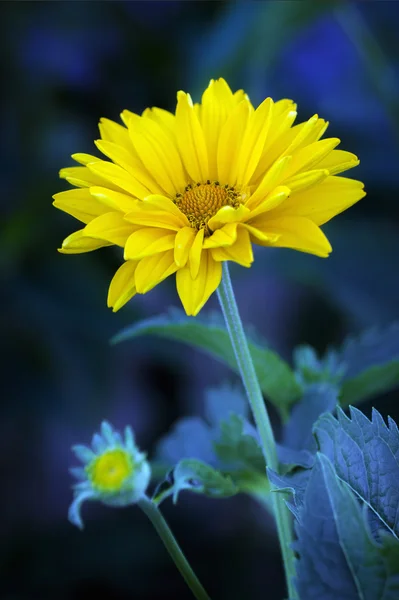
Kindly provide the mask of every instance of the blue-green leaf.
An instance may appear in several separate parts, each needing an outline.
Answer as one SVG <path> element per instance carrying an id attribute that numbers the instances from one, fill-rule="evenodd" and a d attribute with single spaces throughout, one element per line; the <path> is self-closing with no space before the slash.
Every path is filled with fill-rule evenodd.
<path id="1" fill-rule="evenodd" d="M 387 529 L 399 538 L 399 432 L 394 420 L 390 419 L 388 428 L 378 412 L 374 408 L 371 421 L 357 409 L 351 407 L 349 419 L 340 408 L 337 419 L 330 415 L 323 415 L 315 426 L 314 432 L 320 448 L 320 452 L 327 456 L 332 462 L 338 475 L 366 505 L 370 510 L 369 515 L 371 527 L 376 533 L 380 529 Z"/>
<path id="2" fill-rule="evenodd" d="M 265 474 L 266 466 L 262 451 L 257 438 L 257 434 L 255 428 L 248 423 L 243 417 L 235 414 L 231 414 L 229 419 L 221 423 L 221 429 L 220 434 L 214 442 L 215 453 L 221 462 L 227 469 L 253 471 Z"/>
<path id="3" fill-rule="evenodd" d="M 317 354 L 315 349 L 308 345 L 302 345 L 295 348 L 293 356 L 296 375 L 302 386 L 312 385 L 310 384 L 324 382 L 338 385 L 341 381 L 345 372 L 345 366 L 342 361 L 337 352 L 330 351 L 324 357 L 320 358 Z"/>
<path id="4" fill-rule="evenodd" d="M 157 447 L 157 457 L 161 462 L 170 466 L 186 458 L 192 458 L 205 462 L 222 471 L 232 474 L 248 472 L 256 472 L 265 476 L 265 463 L 255 427 L 247 419 L 247 404 L 240 388 L 225 384 L 217 388 L 211 388 L 205 391 L 205 411 L 208 422 L 198 417 L 187 417 L 179 420 L 168 434 L 161 439 Z"/>
<path id="5" fill-rule="evenodd" d="M 157 456 L 161 462 L 169 466 L 173 465 L 185 458 L 192 458 L 206 462 L 215 465 L 217 462 L 213 446 L 213 432 L 211 428 L 204 420 L 199 417 L 186 417 L 179 420 L 168 434 L 162 437 L 158 443 L 156 452 Z"/>
<path id="6" fill-rule="evenodd" d="M 359 502 L 346 484 L 340 481 L 327 457 L 318 454 L 316 463 L 312 471 L 296 525 L 298 538 L 295 548 L 299 556 L 296 583 L 301 600 L 334 600 L 338 598 L 348 600 L 396 600 L 399 596 L 399 540 L 389 535 L 383 535 L 379 545 L 372 537 Z"/>
<path id="7" fill-rule="evenodd" d="M 399 384 L 399 323 L 395 323 L 386 329 L 369 331 L 356 338 L 349 339 L 337 353 L 338 359 L 345 367 L 345 371 L 342 384 L 341 405 L 345 407 L 351 404 L 355 404 L 396 388 Z"/>
<path id="8" fill-rule="evenodd" d="M 205 406 L 205 416 L 208 422 L 213 426 L 217 427 L 221 421 L 228 419 L 232 413 L 248 419 L 249 413 L 249 405 L 242 387 L 237 385 L 232 385 L 229 383 L 225 383 L 216 387 L 209 388 L 205 390 L 205 396 L 204 400 Z"/>
<path id="9" fill-rule="evenodd" d="M 187 317 L 183 311 L 175 309 L 168 314 L 144 320 L 134 324 L 124 329 L 112 339 L 113 344 L 143 335 L 153 335 L 182 342 L 204 351 L 223 362 L 238 373 L 238 368 L 227 330 L 220 316 L 214 315 L 195 317 Z M 249 347 L 261 388 L 266 397 L 279 409 L 283 416 L 287 416 L 289 407 L 297 401 L 301 394 L 301 388 L 288 364 L 275 352 L 268 348 L 266 344 L 249 339 Z"/>
<path id="10" fill-rule="evenodd" d="M 176 503 L 179 495 L 182 490 L 187 490 L 199 494 L 214 498 L 224 498 L 233 496 L 239 492 L 239 488 L 234 483 L 229 475 L 224 474 L 203 462 L 195 459 L 184 459 L 179 462 L 158 487 L 153 498 L 158 504 L 169 496 L 173 496 L 174 503 Z"/>
<path id="11" fill-rule="evenodd" d="M 293 408 L 290 417 L 283 430 L 282 444 L 285 446 L 294 450 L 307 450 L 314 453 L 317 449 L 316 443 L 312 433 L 313 426 L 322 413 L 331 413 L 337 407 L 339 390 L 336 386 L 326 383 L 314 383 L 307 387 L 301 400 Z"/>
<path id="12" fill-rule="evenodd" d="M 228 475 L 240 491 L 264 498 L 269 490 L 262 451 L 259 445 L 256 429 L 247 419 L 248 408 L 243 392 L 240 388 L 225 384 L 217 388 L 208 389 L 205 393 L 205 412 L 207 421 L 198 417 L 187 417 L 178 421 L 169 433 L 162 438 L 158 444 L 156 454 L 155 472 L 165 473 L 171 466 L 185 459 L 195 459 L 212 467 L 224 475 Z M 162 483 L 160 493 L 170 489 L 170 483 Z"/>
<path id="13" fill-rule="evenodd" d="M 289 419 L 283 429 L 281 444 L 278 444 L 278 452 L 279 460 L 284 466 L 284 471 L 290 470 L 294 467 L 300 466 L 308 468 L 312 466 L 314 461 L 314 457 L 317 447 L 312 431 L 315 423 L 322 413 L 331 413 L 337 406 L 339 392 L 337 387 L 330 383 L 313 383 L 306 386 L 303 397 L 293 408 Z"/>

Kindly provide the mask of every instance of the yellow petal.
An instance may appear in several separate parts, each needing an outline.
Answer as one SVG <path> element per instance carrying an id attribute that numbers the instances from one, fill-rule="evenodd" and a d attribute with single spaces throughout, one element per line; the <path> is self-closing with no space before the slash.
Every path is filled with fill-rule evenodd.
<path id="1" fill-rule="evenodd" d="M 85 188 L 69 190 L 53 195 L 54 200 L 53 205 L 57 208 L 71 215 L 84 223 L 88 223 L 96 217 L 107 212 L 108 209 L 91 196 L 89 189 Z"/>
<path id="2" fill-rule="evenodd" d="M 154 120 L 137 116 L 131 118 L 129 125 L 129 131 L 132 142 L 142 162 L 146 167 L 152 176 L 159 184 L 166 193 L 173 196 L 184 188 L 187 183 L 186 177 L 184 173 L 181 159 L 174 141 L 162 127 Z"/>
<path id="3" fill-rule="evenodd" d="M 99 150 L 109 158 L 116 164 L 120 166 L 136 180 L 152 193 L 162 193 L 162 189 L 150 175 L 140 160 L 138 156 L 134 151 L 133 147 L 129 150 L 110 141 L 98 140 L 95 143 Z"/>
<path id="4" fill-rule="evenodd" d="M 194 279 L 197 277 L 200 265 L 203 245 L 204 235 L 204 229 L 200 229 L 197 233 L 194 241 L 191 247 L 189 254 L 189 261 L 191 277 Z"/>
<path id="5" fill-rule="evenodd" d="M 63 241 L 62 246 L 59 250 L 60 253 L 69 254 L 78 254 L 92 251 L 102 247 L 111 245 L 111 243 L 101 240 L 92 238 L 85 235 L 85 230 L 83 229 L 73 233 L 69 236 Z"/>
<path id="6" fill-rule="evenodd" d="M 217 229 L 213 232 L 211 236 L 205 238 L 203 247 L 206 249 L 219 247 L 230 246 L 236 241 L 237 237 L 237 228 L 239 223 L 235 222 L 233 223 L 228 223 L 219 229 Z"/>
<path id="7" fill-rule="evenodd" d="M 246 221 L 251 220 L 257 216 L 263 213 L 273 210 L 287 200 L 291 192 L 290 188 L 283 186 L 279 186 L 273 190 L 270 194 L 265 197 L 263 201 L 259 203 L 257 207 L 253 210 L 251 210 L 250 214 L 243 220 Z"/>
<path id="8" fill-rule="evenodd" d="M 282 99 L 275 102 L 274 106 L 275 106 L 273 118 L 273 131 L 275 127 L 280 125 L 280 121 L 281 117 L 285 117 L 288 112 L 296 111 L 297 106 L 292 99 Z"/>
<path id="9" fill-rule="evenodd" d="M 187 315 L 191 315 L 195 316 L 200 311 L 211 295 L 217 288 L 220 283 L 222 274 L 222 267 L 220 262 L 216 262 L 213 258 L 210 251 L 203 251 L 199 272 L 195 280 L 191 277 L 190 268 L 187 266 L 178 271 L 176 277 L 177 290 L 182 303 Z"/>
<path id="10" fill-rule="evenodd" d="M 159 210 L 166 211 L 178 219 L 182 227 L 190 225 L 186 216 L 177 206 L 173 201 L 166 197 L 161 195 L 150 195 L 145 198 L 143 203 L 139 205 L 146 210 Z"/>
<path id="11" fill-rule="evenodd" d="M 99 160 L 99 158 L 95 156 L 89 154 L 81 153 L 75 153 L 71 155 L 72 159 L 84 166 L 91 162 L 95 162 Z"/>
<path id="12" fill-rule="evenodd" d="M 316 123 L 314 127 L 312 127 L 305 139 L 302 141 L 301 146 L 310 144 L 320 139 L 324 134 L 327 128 L 328 128 L 329 122 L 322 119 L 318 118 Z"/>
<path id="13" fill-rule="evenodd" d="M 241 89 L 240 89 L 233 93 L 233 104 L 236 105 L 244 100 L 248 100 L 249 102 L 249 98 L 247 94 Z"/>
<path id="14" fill-rule="evenodd" d="M 324 140 L 315 142 L 306 146 L 295 152 L 285 174 L 287 179 L 301 171 L 311 171 L 317 164 L 317 168 L 322 168 L 319 163 L 329 155 L 340 142 L 339 138 L 329 138 Z"/>
<path id="15" fill-rule="evenodd" d="M 128 132 L 126 128 L 119 124 L 113 121 L 106 118 L 101 118 L 99 124 L 99 129 L 101 137 L 104 140 L 112 142 L 118 145 L 127 149 L 131 148 L 131 144 Z"/>
<path id="16" fill-rule="evenodd" d="M 133 196 L 141 199 L 152 193 L 149 189 L 145 187 L 132 177 L 132 175 L 117 165 L 106 161 L 98 161 L 100 162 L 88 164 L 88 169 L 93 173 L 99 176 L 109 184 L 113 184 L 119 188 L 129 193 Z M 93 185 L 102 185 L 97 183 Z"/>
<path id="17" fill-rule="evenodd" d="M 159 256 L 158 254 L 141 259 L 136 270 L 135 277 L 137 292 L 142 294 L 146 293 L 167 277 L 175 272 L 178 268 L 174 260 L 174 254 L 173 250 L 169 250 Z"/>
<path id="18" fill-rule="evenodd" d="M 175 139 L 176 119 L 175 115 L 168 111 L 157 107 L 153 107 L 145 109 L 142 115 L 144 118 L 148 118 L 154 121 L 160 125 L 164 130 L 168 131 L 169 134 L 172 139 Z"/>
<path id="19" fill-rule="evenodd" d="M 250 117 L 247 126 L 242 142 L 238 163 L 237 184 L 241 187 L 246 186 L 255 171 L 262 153 L 272 118 L 273 108 L 273 102 L 271 98 L 266 98 Z"/>
<path id="20" fill-rule="evenodd" d="M 283 134 L 276 138 L 273 144 L 266 148 L 259 164 L 261 164 L 264 173 L 279 157 L 292 155 L 298 149 L 303 145 L 310 142 L 307 140 L 315 141 L 311 136 L 316 129 L 318 132 L 318 124 L 320 120 L 316 114 L 307 121 L 299 124 L 289 129 Z M 255 174 L 254 180 L 258 174 L 258 173 Z M 313 137 L 318 137 L 315 133 Z"/>
<path id="21" fill-rule="evenodd" d="M 309 172 L 300 173 L 284 181 L 284 185 L 291 189 L 292 193 L 306 189 L 316 185 L 321 183 L 320 182 L 328 177 L 329 173 L 326 169 L 316 169 L 318 170 L 307 171 Z"/>
<path id="22" fill-rule="evenodd" d="M 270 233 L 279 235 L 278 239 L 272 243 L 273 246 L 290 248 L 324 257 L 328 256 L 332 249 L 328 240 L 319 227 L 311 220 L 303 217 L 285 216 L 285 215 L 275 220 L 260 221 L 261 216 L 254 220 L 254 226 L 262 230 L 267 234 Z M 260 242 L 261 245 L 270 245 L 270 243 L 264 243 Z"/>
<path id="23" fill-rule="evenodd" d="M 133 152 L 125 147 L 110 141 L 99 139 L 94 142 L 98 149 L 106 156 L 111 159 L 114 163 L 119 165 L 123 168 L 128 171 L 132 168 L 132 164 L 138 163 L 137 158 Z"/>
<path id="24" fill-rule="evenodd" d="M 249 232 L 251 240 L 255 243 L 259 245 L 268 246 L 274 244 L 280 236 L 279 234 L 268 232 L 267 233 L 259 229 L 251 224 L 246 223 L 241 225 Z M 260 226 L 263 227 L 263 225 L 261 222 Z"/>
<path id="25" fill-rule="evenodd" d="M 282 179 L 291 160 L 290 155 L 279 159 L 271 166 L 249 199 L 245 204 L 246 207 L 253 209 L 262 201 L 264 200 L 268 193 L 278 185 Z"/>
<path id="26" fill-rule="evenodd" d="M 69 167 L 61 169 L 59 173 L 60 178 L 65 179 L 74 186 L 79 187 L 89 187 L 93 185 L 104 185 L 104 180 L 100 177 L 93 173 L 86 167 Z"/>
<path id="27" fill-rule="evenodd" d="M 109 289 L 107 303 L 108 307 L 113 308 L 113 312 L 117 311 L 125 304 L 136 294 L 135 277 L 135 272 L 138 262 L 139 261 L 127 261 L 117 270 L 111 282 Z"/>
<path id="28" fill-rule="evenodd" d="M 307 217 L 318 225 L 322 225 L 338 214 L 345 210 L 352 205 L 365 196 L 364 187 L 360 181 L 342 177 L 330 176 L 318 185 L 313 188 L 308 189 L 292 194 L 287 201 L 270 214 L 270 218 L 274 218 L 274 212 L 277 215 L 291 215 Z"/>
<path id="29" fill-rule="evenodd" d="M 125 219 L 134 224 L 143 226 L 167 229 L 177 231 L 181 229 L 184 225 L 181 224 L 181 220 L 174 215 L 166 211 L 156 210 L 147 210 L 140 206 L 134 210 L 125 215 Z"/>
<path id="30" fill-rule="evenodd" d="M 122 121 L 127 129 L 128 129 L 130 122 L 133 117 L 137 116 L 135 112 L 134 114 L 133 112 L 126 109 L 122 111 L 122 112 L 120 115 Z M 130 136 L 128 132 L 129 138 L 130 140 Z"/>
<path id="31" fill-rule="evenodd" d="M 119 246 L 123 247 L 127 240 L 134 230 L 134 226 L 123 219 L 122 213 L 116 211 L 104 214 L 91 221 L 84 229 L 85 235 L 98 239 L 107 241 Z"/>
<path id="32" fill-rule="evenodd" d="M 175 237 L 175 241 L 174 258 L 175 262 L 178 267 L 183 267 L 186 265 L 193 241 L 194 241 L 196 232 L 193 228 L 189 227 L 184 227 L 178 231 Z"/>
<path id="33" fill-rule="evenodd" d="M 197 116 L 194 111 L 192 101 L 190 95 L 181 91 L 177 93 L 176 121 L 176 130 L 178 146 L 186 169 L 189 174 L 195 182 L 205 182 L 208 178 L 208 159 L 204 135 Z"/>
<path id="34" fill-rule="evenodd" d="M 106 206 L 103 208 L 107 211 L 107 207 L 126 213 L 136 208 L 138 200 L 134 199 L 131 195 L 124 194 L 104 187 L 94 186 L 89 189 L 90 195 Z"/>
<path id="35" fill-rule="evenodd" d="M 230 114 L 227 120 L 223 126 L 220 133 L 220 138 L 218 143 L 217 158 L 218 180 L 224 183 L 225 182 L 231 185 L 235 185 L 237 181 L 237 175 L 239 164 L 238 160 L 240 154 L 240 150 L 249 117 L 253 109 L 249 99 L 245 99 L 238 104 Z"/>
<path id="36" fill-rule="evenodd" d="M 242 221 L 246 216 L 250 214 L 250 210 L 246 207 L 242 204 L 236 209 L 231 206 L 225 206 L 220 209 L 208 222 L 208 227 L 212 230 L 214 230 L 221 227 L 227 223 L 238 222 Z"/>
<path id="37" fill-rule="evenodd" d="M 296 106 L 292 101 L 286 100 L 275 103 L 273 112 L 273 116 L 264 148 L 257 167 L 250 182 L 255 183 L 262 179 L 267 171 L 279 156 L 279 150 L 276 145 L 280 140 L 285 139 L 287 144 L 297 133 L 292 125 L 297 115 Z M 290 133 L 294 130 L 294 134 Z M 281 155 L 281 147 L 280 152 Z"/>
<path id="38" fill-rule="evenodd" d="M 356 155 L 346 151 L 339 150 L 335 150 L 332 152 L 317 165 L 319 169 L 320 168 L 327 169 L 330 175 L 335 175 L 342 172 L 357 166 L 360 161 Z"/>
<path id="39" fill-rule="evenodd" d="M 253 255 L 252 246 L 249 233 L 247 229 L 241 226 L 239 227 L 236 242 L 231 246 L 220 248 L 214 248 L 212 251 L 213 258 L 217 261 L 222 261 L 229 260 L 237 263 L 245 267 L 250 267 L 254 259 Z"/>
<path id="40" fill-rule="evenodd" d="M 141 259 L 141 258 L 169 250 L 174 247 L 176 234 L 176 233 L 164 229 L 147 227 L 138 230 L 131 234 L 125 246 L 124 256 L 125 260 L 132 259 Z"/>
<path id="41" fill-rule="evenodd" d="M 200 120 L 203 130 L 207 148 L 209 163 L 209 178 L 213 180 L 218 180 L 217 161 L 217 152 L 221 129 L 233 107 L 233 95 L 230 88 L 223 78 L 216 81 L 212 80 L 202 96 L 202 103 L 200 107 Z"/>

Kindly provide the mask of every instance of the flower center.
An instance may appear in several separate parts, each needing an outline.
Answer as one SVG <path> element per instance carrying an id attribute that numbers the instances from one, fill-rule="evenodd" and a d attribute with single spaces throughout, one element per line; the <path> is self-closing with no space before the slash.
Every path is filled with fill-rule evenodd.
<path id="1" fill-rule="evenodd" d="M 183 194 L 177 194 L 173 201 L 178 207 L 187 217 L 192 227 L 197 230 L 205 229 L 205 235 L 208 236 L 212 233 L 207 224 L 210 218 L 214 216 L 221 207 L 228 206 L 238 208 L 240 204 L 240 195 L 234 188 L 227 185 L 222 185 L 217 181 L 212 182 L 209 180 L 205 183 L 188 184 Z"/>
<path id="2" fill-rule="evenodd" d="M 128 453 L 121 449 L 117 449 L 106 452 L 92 461 L 92 462 L 86 469 L 93 486 L 101 491 L 114 492 L 119 491 L 126 478 L 132 474 L 134 470 L 134 465 Z"/>

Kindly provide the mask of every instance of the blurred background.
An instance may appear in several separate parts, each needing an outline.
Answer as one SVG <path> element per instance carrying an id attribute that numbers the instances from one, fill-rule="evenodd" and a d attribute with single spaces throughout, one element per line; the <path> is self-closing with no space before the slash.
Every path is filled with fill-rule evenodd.
<path id="1" fill-rule="evenodd" d="M 399 115 L 399 47 L 397 35 L 399 4 L 395 2 L 347 2 L 294 0 L 243 2 L 204 1 L 2 2 L 0 23 L 2 176 L 0 237 L 1 311 L 1 370 L 0 461 L 1 501 L 0 600 L 82 600 L 96 595 L 97 600 L 191 598 L 146 517 L 137 509 L 112 510 L 95 504 L 83 506 L 86 529 L 83 534 L 66 521 L 71 495 L 68 467 L 75 463 L 69 446 L 88 442 L 104 417 L 120 428 L 129 423 L 134 427 L 139 445 L 152 455 L 156 442 L 181 415 L 201 414 L 204 387 L 235 378 L 228 370 L 204 356 L 183 346 L 147 338 L 111 347 L 108 339 L 125 325 L 179 305 L 173 277 L 113 315 L 106 306 L 108 284 L 122 257 L 114 248 L 77 256 L 61 256 L 56 250 L 65 236 L 78 228 L 73 218 L 52 208 L 51 195 L 69 186 L 58 178 L 58 169 L 73 164 L 69 156 L 75 152 L 93 153 L 99 117 L 115 119 L 125 107 L 137 113 L 154 104 L 174 111 L 176 90 L 185 89 L 197 100 L 210 78 L 225 77 L 233 89 L 245 88 L 255 105 L 268 96 L 293 98 L 299 105 L 299 122 L 317 113 L 331 122 L 328 134 L 342 139 L 341 147 L 359 155 L 362 164 L 348 176 L 365 181 L 368 196 L 325 228 L 335 249 L 328 261 L 286 250 L 257 252 L 253 269 L 234 268 L 235 287 L 244 322 L 250 322 L 289 362 L 296 343 L 311 343 L 320 352 L 367 327 L 387 325 L 399 317 L 399 205 L 398 201 Z M 267 598 L 283 598 L 283 577 L 275 538 L 268 516 L 248 498 L 217 501 L 183 494 L 177 507 L 166 501 L 163 512 L 212 598 L 254 599 Z M 399 419 L 397 395 L 389 394 L 375 402 L 383 414 Z M 214 297 L 206 308 L 218 308 Z"/>

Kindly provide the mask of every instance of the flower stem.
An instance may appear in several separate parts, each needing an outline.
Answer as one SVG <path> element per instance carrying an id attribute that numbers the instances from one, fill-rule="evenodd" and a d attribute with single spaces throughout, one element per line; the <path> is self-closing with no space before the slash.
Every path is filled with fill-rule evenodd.
<path id="1" fill-rule="evenodd" d="M 259 434 L 263 452 L 267 466 L 278 473 L 279 466 L 276 445 L 273 432 L 267 410 L 258 381 L 239 313 L 232 286 L 227 261 L 223 265 L 223 275 L 221 283 L 217 290 L 219 300 L 235 355 L 239 370 L 248 398 Z M 292 519 L 282 495 L 278 493 L 272 493 L 273 509 L 276 521 L 277 529 L 284 565 L 287 586 L 290 600 L 296 600 L 298 596 L 293 581 L 295 574 L 295 557 L 291 547 L 292 539 Z"/>
<path id="2" fill-rule="evenodd" d="M 202 586 L 184 555 L 173 534 L 157 505 L 145 496 L 137 503 L 150 520 L 165 546 L 176 566 L 197 600 L 211 600 Z"/>

